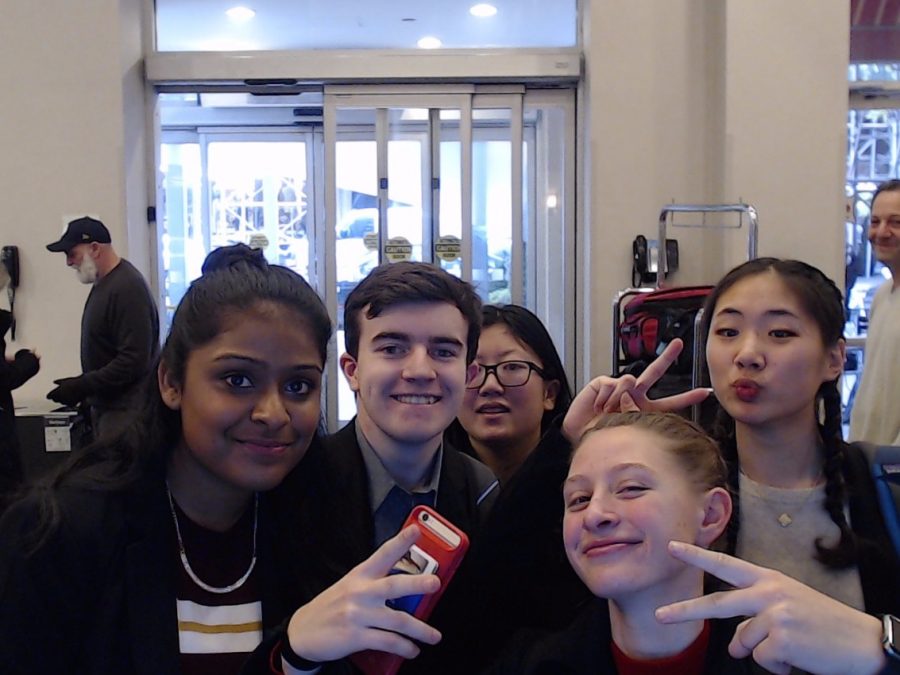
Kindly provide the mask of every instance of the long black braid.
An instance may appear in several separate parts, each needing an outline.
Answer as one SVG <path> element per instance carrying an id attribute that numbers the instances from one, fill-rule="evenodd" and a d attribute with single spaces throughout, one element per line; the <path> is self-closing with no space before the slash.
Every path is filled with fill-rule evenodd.
<path id="1" fill-rule="evenodd" d="M 818 269 L 800 261 L 771 258 L 760 258 L 745 263 L 729 272 L 714 289 L 707 300 L 703 317 L 703 334 L 708 336 L 713 313 L 719 298 L 740 280 L 769 271 L 775 272 L 790 289 L 817 323 L 825 346 L 835 345 L 843 336 L 844 315 L 842 294 L 835 284 Z M 840 540 L 832 547 L 825 546 L 820 539 L 816 541 L 816 558 L 829 568 L 840 569 L 854 565 L 857 559 L 856 539 L 846 519 L 844 508 L 847 492 L 843 471 L 844 455 L 844 442 L 842 436 L 841 400 L 836 379 L 821 384 L 816 396 L 816 410 L 821 405 L 823 413 L 819 431 L 823 446 L 823 471 L 826 482 L 824 507 L 840 531 Z M 710 432 L 720 445 L 728 468 L 728 479 L 733 498 L 733 511 L 725 537 L 727 552 L 735 553 L 740 525 L 739 473 L 740 468 L 736 442 L 734 419 L 720 406 Z"/>
<path id="2" fill-rule="evenodd" d="M 823 422 L 819 428 L 823 443 L 824 454 L 825 498 L 824 507 L 840 530 L 840 538 L 836 545 L 830 548 L 826 547 L 820 539 L 816 541 L 817 559 L 828 567 L 838 569 L 848 567 L 856 563 L 856 540 L 847 520 L 844 507 L 846 502 L 847 492 L 843 471 L 844 455 L 844 444 L 842 433 L 841 399 L 836 380 L 823 383 L 818 392 L 824 407 Z"/>

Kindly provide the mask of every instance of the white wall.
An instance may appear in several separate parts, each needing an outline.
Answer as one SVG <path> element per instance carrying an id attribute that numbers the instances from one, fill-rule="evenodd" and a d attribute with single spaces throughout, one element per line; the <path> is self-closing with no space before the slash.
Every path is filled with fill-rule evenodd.
<path id="1" fill-rule="evenodd" d="M 804 257 L 842 280 L 842 205 L 849 11 L 846 0 L 585 0 L 585 79 L 580 96 L 583 224 L 590 229 L 587 249 L 579 253 L 591 265 L 580 298 L 590 359 L 584 361 L 584 372 L 607 372 L 610 364 L 610 302 L 614 292 L 630 283 L 630 242 L 637 233 L 654 234 L 660 207 L 667 202 L 714 202 L 746 200 L 760 209 L 761 254 Z M 145 91 L 141 83 L 141 0 L 45 0 L 38 3 L 6 2 L 0 29 L 0 86 L 5 104 L 0 111 L 0 180 L 8 206 L 0 225 L 0 243 L 21 246 L 23 283 L 18 296 L 19 340 L 7 350 L 35 346 L 43 357 L 41 374 L 16 393 L 18 404 L 42 399 L 53 379 L 77 373 L 81 310 L 87 291 L 65 267 L 61 254 L 49 254 L 43 246 L 60 235 L 63 215 L 97 214 L 108 224 L 117 248 L 148 274 L 155 248 L 145 220 L 148 188 L 155 180 L 147 175 Z M 694 231 L 678 231 L 684 268 L 677 282 L 712 281 L 743 256 L 742 245 Z"/>
<path id="2" fill-rule="evenodd" d="M 849 8 L 846 0 L 729 0 L 727 14 L 725 129 L 726 149 L 724 167 L 726 195 L 740 195 L 759 206 L 761 227 L 761 254 L 797 257 L 816 265 L 842 285 L 844 277 L 844 185 L 848 99 L 847 72 L 849 53 Z M 802 30 L 803 25 L 815 26 L 815 30 Z"/>
<path id="3" fill-rule="evenodd" d="M 0 225 L 0 243 L 20 246 L 22 283 L 17 295 L 16 312 L 18 323 L 17 342 L 7 346 L 8 355 L 18 348 L 35 348 L 42 357 L 40 374 L 15 393 L 17 406 L 42 400 L 56 378 L 79 374 L 80 315 L 88 291 L 65 266 L 63 255 L 49 253 L 44 246 L 60 237 L 66 216 L 97 214 L 110 229 L 115 247 L 143 269 L 148 267 L 146 242 L 140 246 L 126 220 L 125 162 L 136 167 L 142 160 L 135 158 L 135 126 L 128 121 L 137 107 L 143 117 L 143 105 L 123 96 L 125 84 L 140 78 L 140 46 L 124 46 L 124 35 L 132 39 L 141 33 L 123 29 L 123 16 L 135 22 L 136 12 L 120 13 L 119 0 L 43 0 L 39 2 L 4 2 L 0 31 L 0 88 L 4 101 L 0 115 L 0 181 L 6 206 Z M 146 207 L 138 195 L 129 195 L 129 214 L 143 213 Z M 122 0 L 122 5 L 140 7 L 138 0 Z"/>
<path id="4" fill-rule="evenodd" d="M 592 359 L 586 370 L 593 374 L 609 372 L 611 357 L 611 300 L 616 291 L 630 284 L 630 242 L 639 233 L 655 237 L 660 208 L 673 200 L 679 203 L 748 202 L 757 207 L 760 218 L 760 255 L 799 257 L 817 265 L 838 281 L 843 279 L 843 188 L 849 35 L 849 8 L 846 0 L 665 0 L 592 0 L 586 5 L 586 75 L 584 84 L 586 163 L 590 170 L 585 197 L 591 259 L 585 299 L 593 318 L 583 326 Z M 710 283 L 747 256 L 744 232 L 709 233 L 701 230 L 670 229 L 669 235 L 679 238 L 682 268 L 676 283 Z"/>

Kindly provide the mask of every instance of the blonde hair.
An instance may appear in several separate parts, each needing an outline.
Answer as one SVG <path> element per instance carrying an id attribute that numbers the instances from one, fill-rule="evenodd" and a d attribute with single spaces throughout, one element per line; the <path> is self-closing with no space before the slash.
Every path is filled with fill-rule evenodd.
<path id="1" fill-rule="evenodd" d="M 675 414 L 650 412 L 623 412 L 602 415 L 585 431 L 573 450 L 573 457 L 589 436 L 598 430 L 621 427 L 631 427 L 644 430 L 655 434 L 663 441 L 663 448 L 673 454 L 691 480 L 703 490 L 707 490 L 717 487 L 727 488 L 727 469 L 718 446 L 699 426 Z"/>

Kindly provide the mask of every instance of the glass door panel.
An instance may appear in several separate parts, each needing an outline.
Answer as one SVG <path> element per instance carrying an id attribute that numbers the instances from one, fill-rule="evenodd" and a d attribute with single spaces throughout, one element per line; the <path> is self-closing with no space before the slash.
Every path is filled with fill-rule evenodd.
<path id="1" fill-rule="evenodd" d="M 400 260 L 431 261 L 431 214 L 424 195 L 430 195 L 425 186 L 429 170 L 427 144 L 428 134 L 427 129 L 428 109 L 394 108 L 388 110 L 387 175 L 387 237 L 383 249 L 383 260 Z"/>
<path id="2" fill-rule="evenodd" d="M 336 358 L 345 352 L 344 327 L 344 303 L 351 290 L 379 263 L 379 243 L 381 239 L 377 144 L 375 138 L 376 111 L 372 108 L 344 108 L 336 111 L 336 125 L 340 132 L 339 139 L 334 145 L 334 194 L 335 204 L 334 249 L 326 254 L 326 259 L 333 260 L 335 297 L 333 316 L 336 327 Z M 354 396 L 345 378 L 334 368 L 339 419 L 349 419 L 355 412 Z"/>
<path id="3" fill-rule="evenodd" d="M 325 87 L 323 126 L 269 128 L 271 108 L 248 106 L 238 118 L 209 116 L 216 111 L 175 100 L 177 116 L 162 114 L 158 199 L 161 299 L 171 314 L 212 246 L 238 241 L 267 244 L 264 255 L 305 275 L 324 298 L 337 328 L 336 340 L 329 347 L 326 410 L 331 430 L 355 412 L 353 397 L 337 367 L 337 358 L 343 351 L 343 302 L 349 292 L 384 256 L 385 241 L 399 235 L 409 240 L 409 258 L 436 263 L 455 275 L 475 281 L 485 302 L 519 301 L 538 313 L 551 331 L 571 373 L 575 357 L 571 319 L 577 314 L 570 291 L 574 286 L 574 198 L 565 188 L 574 185 L 574 97 L 570 91 L 527 92 L 523 88 L 416 85 L 411 93 L 391 87 Z M 196 117 L 185 117 L 196 106 Z"/>
<path id="4" fill-rule="evenodd" d="M 334 258 L 338 299 L 336 320 L 339 330 L 343 331 L 343 302 L 350 290 L 378 264 L 378 250 L 379 216 L 375 140 L 341 140 L 336 145 L 335 175 L 336 179 L 336 217 Z"/>
<path id="5" fill-rule="evenodd" d="M 269 262 L 289 267 L 309 279 L 310 248 L 306 228 L 306 185 L 307 177 L 305 142 L 253 142 L 213 141 L 208 144 L 208 167 L 210 202 L 210 248 L 240 243 L 261 248 Z"/>
<path id="6" fill-rule="evenodd" d="M 191 280 L 199 276 L 202 263 L 207 251 L 205 243 L 203 223 L 202 175 L 200 145 L 196 142 L 162 143 L 160 149 L 160 161 L 159 174 L 161 178 L 162 196 L 160 249 L 162 262 L 162 293 L 166 317 L 169 322 L 177 305 L 183 296 Z"/>
<path id="7" fill-rule="evenodd" d="M 485 129 L 476 127 L 473 131 L 472 155 L 473 159 L 471 196 L 472 202 L 472 282 L 485 303 L 511 303 L 510 284 L 510 268 L 512 253 L 512 195 L 511 146 L 508 129 Z M 461 146 L 458 140 L 443 140 L 440 144 L 440 236 L 462 238 L 461 215 Z M 461 276 L 460 258 L 448 262 L 437 256 L 436 260 L 448 271 Z M 458 129 L 449 125 L 442 125 L 442 138 L 458 138 Z"/>
<path id="8" fill-rule="evenodd" d="M 335 357 L 343 353 L 343 305 L 347 294 L 376 263 L 403 260 L 429 261 L 464 279 L 471 280 L 484 301 L 498 303 L 521 300 L 523 292 L 514 293 L 516 260 L 521 274 L 525 235 L 522 221 L 522 151 L 514 151 L 522 138 L 522 94 L 487 96 L 476 110 L 472 110 L 473 95 L 381 94 L 347 94 L 337 86 L 332 94 L 326 87 L 325 114 L 326 165 L 330 151 L 334 157 L 333 183 L 325 189 L 332 192 L 335 228 L 334 249 L 327 245 L 323 256 L 329 261 L 333 250 L 336 296 L 327 303 L 337 314 L 338 332 Z M 332 428 L 355 413 L 354 401 L 335 365 L 332 371 L 339 381 L 335 416 L 329 409 L 329 424 Z"/>
<path id="9" fill-rule="evenodd" d="M 460 109 L 442 109 L 432 116 L 432 127 L 435 137 L 431 146 L 436 149 L 438 157 L 431 159 L 434 174 L 432 204 L 436 204 L 435 215 L 437 220 L 434 261 L 449 272 L 457 276 L 463 277 L 462 260 L 462 199 L 462 164 L 461 145 L 459 139 L 459 122 L 461 113 Z"/>
<path id="10" fill-rule="evenodd" d="M 507 140 L 477 140 L 477 133 L 473 144 L 472 229 L 472 281 L 485 303 L 511 303 L 508 269 L 510 265 L 512 248 L 511 191 L 511 143 Z"/>

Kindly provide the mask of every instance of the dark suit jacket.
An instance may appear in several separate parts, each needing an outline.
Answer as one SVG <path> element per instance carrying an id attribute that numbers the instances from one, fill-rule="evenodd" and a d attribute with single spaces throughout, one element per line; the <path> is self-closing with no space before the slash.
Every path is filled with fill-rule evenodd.
<path id="1" fill-rule="evenodd" d="M 292 505 L 294 528 L 293 543 L 299 547 L 296 558 L 298 581 L 312 597 L 339 580 L 352 568 L 370 556 L 375 550 L 374 523 L 370 507 L 368 475 L 356 436 L 355 421 L 351 421 L 338 432 L 326 438 L 321 447 L 311 448 L 306 458 L 282 486 L 281 492 L 299 496 Z M 436 510 L 468 534 L 471 541 L 477 537 L 481 524 L 493 501 L 492 495 L 479 504 L 479 499 L 486 486 L 490 471 L 445 443 L 436 506 Z"/>
<path id="2" fill-rule="evenodd" d="M 356 435 L 355 420 L 325 440 L 321 448 L 312 448 L 301 465 L 280 489 L 285 494 L 295 493 L 300 496 L 291 505 L 293 528 L 291 537 L 297 584 L 307 601 L 339 580 L 355 566 L 370 556 L 375 550 L 374 523 L 370 505 L 368 476 Z M 496 486 L 487 498 L 481 499 L 483 492 L 493 481 L 491 472 L 480 463 L 461 453 L 445 442 L 436 505 L 436 510 L 466 533 L 474 544 L 478 539 L 483 524 L 497 491 Z M 461 590 L 455 578 L 447 589 L 430 622 L 440 630 L 452 632 L 454 627 L 443 618 L 441 606 Z M 424 666 L 429 661 L 424 656 L 406 664 L 400 672 L 407 673 L 415 671 L 433 673 L 438 666 Z M 468 563 L 465 559 L 456 575 L 463 575 Z"/>
<path id="3" fill-rule="evenodd" d="M 24 552 L 23 540 L 34 528 L 37 501 L 34 496 L 13 505 L 0 522 L 0 661 L 4 674 L 59 673 L 100 675 L 126 673 L 138 675 L 174 674 L 179 672 L 179 650 L 175 599 L 176 543 L 162 471 L 119 493 L 65 487 L 60 493 L 62 525 L 32 557 Z M 262 495 L 257 536 L 259 576 L 263 587 L 263 622 L 266 630 L 274 629 L 289 610 L 278 584 L 283 578 L 276 567 L 269 501 Z"/>

